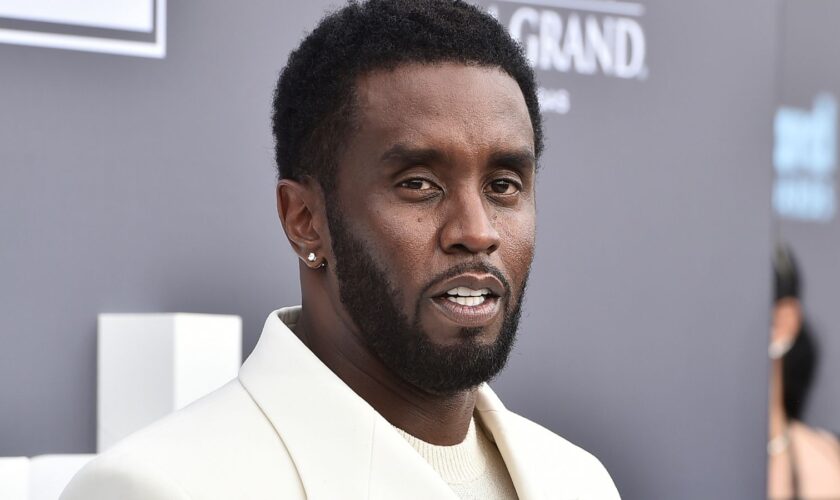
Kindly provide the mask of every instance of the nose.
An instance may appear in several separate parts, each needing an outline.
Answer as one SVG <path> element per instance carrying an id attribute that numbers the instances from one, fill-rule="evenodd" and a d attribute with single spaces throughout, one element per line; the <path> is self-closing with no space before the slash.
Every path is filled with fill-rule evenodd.
<path id="1" fill-rule="evenodd" d="M 491 254 L 499 248 L 500 238 L 486 206 L 486 202 L 482 193 L 462 193 L 451 198 L 445 217 L 445 221 L 440 233 L 440 245 L 446 253 L 453 253 L 464 252 L 472 254 Z"/>

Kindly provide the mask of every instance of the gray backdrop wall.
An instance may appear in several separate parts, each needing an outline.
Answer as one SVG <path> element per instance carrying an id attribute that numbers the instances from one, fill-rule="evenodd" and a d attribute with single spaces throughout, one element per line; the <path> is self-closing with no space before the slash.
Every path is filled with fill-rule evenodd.
<path id="1" fill-rule="evenodd" d="M 760 498 L 764 492 L 771 171 L 771 128 L 777 11 L 764 0 L 685 2 L 651 0 L 598 13 L 596 1 L 572 12 L 559 0 L 551 7 L 499 1 L 483 3 L 530 46 L 546 96 L 548 147 L 539 181 L 539 245 L 519 343 L 505 374 L 494 384 L 508 405 L 595 453 L 608 466 L 625 498 Z M 268 124 L 271 87 L 290 49 L 317 20 L 329 2 L 170 2 L 167 58 L 160 60 L 0 45 L 0 366 L 0 456 L 93 451 L 95 439 L 95 321 L 99 312 L 190 311 L 240 314 L 244 319 L 245 354 L 252 350 L 267 312 L 298 300 L 296 265 L 276 219 L 273 196 L 272 146 Z"/>
<path id="2" fill-rule="evenodd" d="M 815 177 L 813 173 L 814 161 L 800 161 L 791 177 L 808 179 L 812 182 L 829 187 L 834 201 L 834 215 L 826 219 L 810 219 L 786 210 L 779 214 L 778 235 L 791 245 L 798 259 L 803 277 L 805 313 L 819 347 L 820 360 L 813 390 L 804 419 L 810 423 L 840 433 L 840 309 L 838 305 L 840 290 L 840 209 L 837 205 L 837 197 L 840 192 L 837 171 L 837 147 L 840 136 L 837 125 L 837 108 L 833 112 L 833 126 L 827 124 L 821 115 L 817 117 L 816 132 L 824 130 L 828 137 L 818 150 L 833 149 L 832 157 L 821 169 L 825 175 Z M 836 103 L 840 96 L 840 66 L 836 65 L 838 43 L 826 35 L 836 31 L 836 20 L 840 18 L 840 3 L 824 0 L 795 1 L 789 0 L 783 4 L 782 30 L 781 37 L 784 41 L 779 57 L 780 77 L 778 104 L 783 109 L 798 109 L 814 117 L 816 98 L 820 95 L 827 96 Z M 797 147 L 785 137 L 777 137 L 777 149 L 784 140 L 786 146 Z M 800 200 L 814 200 L 813 196 L 803 196 Z"/>

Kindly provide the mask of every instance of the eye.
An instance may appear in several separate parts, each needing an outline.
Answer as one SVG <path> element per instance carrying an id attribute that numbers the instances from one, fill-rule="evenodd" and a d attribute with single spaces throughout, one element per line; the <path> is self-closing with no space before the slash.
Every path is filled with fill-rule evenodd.
<path id="1" fill-rule="evenodd" d="M 399 187 L 406 188 L 406 189 L 422 191 L 427 191 L 435 188 L 434 184 L 429 181 L 424 179 L 417 178 L 415 179 L 410 179 L 399 183 Z"/>
<path id="2" fill-rule="evenodd" d="M 515 182 L 511 180 L 507 179 L 498 179 L 491 182 L 488 187 L 493 193 L 501 195 L 511 195 L 516 194 L 520 190 L 520 186 Z"/>

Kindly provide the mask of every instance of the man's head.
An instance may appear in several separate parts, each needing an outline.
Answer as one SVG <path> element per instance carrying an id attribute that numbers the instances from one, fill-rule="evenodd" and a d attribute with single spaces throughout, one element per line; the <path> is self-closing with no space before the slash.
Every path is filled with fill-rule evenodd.
<path id="1" fill-rule="evenodd" d="M 536 162 L 543 142 L 533 75 L 521 51 L 497 22 L 466 2 L 432 0 L 377 0 L 351 5 L 325 18 L 291 55 L 275 90 L 273 125 L 279 174 L 278 208 L 291 244 L 302 258 L 313 252 L 324 268 L 301 267 L 303 293 L 316 295 L 395 374 L 418 388 L 435 393 L 451 393 L 467 389 L 493 377 L 505 364 L 515 333 L 534 246 Z"/>

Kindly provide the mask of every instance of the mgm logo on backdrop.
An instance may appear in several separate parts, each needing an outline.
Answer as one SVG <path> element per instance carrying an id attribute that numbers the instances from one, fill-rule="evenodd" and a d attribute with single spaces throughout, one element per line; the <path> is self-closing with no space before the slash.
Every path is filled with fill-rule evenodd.
<path id="1" fill-rule="evenodd" d="M 649 73 L 646 63 L 646 40 L 644 30 L 640 20 L 644 14 L 644 6 L 637 3 L 601 0 L 505 0 L 488 2 L 487 11 L 502 23 L 522 46 L 533 67 L 540 72 L 573 74 L 614 78 L 620 80 L 645 80 Z M 543 111 L 564 114 L 571 109 L 571 97 L 566 89 L 553 89 L 540 87 L 540 103 Z"/>

